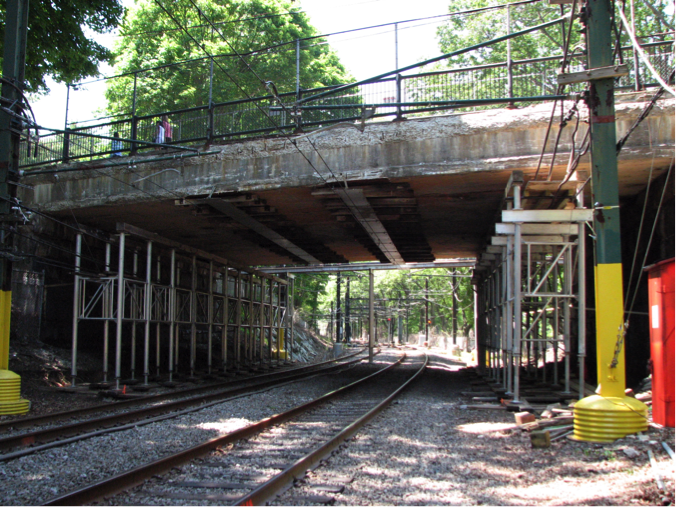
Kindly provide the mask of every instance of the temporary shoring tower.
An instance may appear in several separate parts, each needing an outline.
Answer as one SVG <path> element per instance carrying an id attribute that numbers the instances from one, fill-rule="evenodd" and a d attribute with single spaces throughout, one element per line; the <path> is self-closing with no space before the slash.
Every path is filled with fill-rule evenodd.
<path id="1" fill-rule="evenodd" d="M 502 386 L 506 395 L 516 404 L 521 403 L 521 375 L 525 372 L 534 378 L 538 365 L 542 364 L 540 381 L 552 385 L 562 384 L 562 394 L 571 394 L 571 358 L 576 352 L 571 348 L 573 332 L 581 337 L 577 350 L 578 362 L 578 378 L 584 378 L 585 341 L 585 226 L 592 218 L 592 211 L 583 206 L 583 181 L 573 180 L 565 182 L 532 180 L 526 183 L 521 171 L 514 171 L 505 191 L 506 210 L 501 212 L 501 221 L 495 225 L 495 233 L 475 269 L 475 282 L 477 286 L 477 310 L 478 360 L 480 365 L 487 368 L 489 377 Z M 562 198 L 565 209 L 524 209 L 523 193 L 541 193 L 549 190 L 571 193 L 577 199 Z M 548 379 L 547 361 L 553 366 Z M 563 360 L 563 371 L 559 371 L 559 360 Z"/>
<path id="2" fill-rule="evenodd" d="M 477 295 L 478 361 L 492 379 L 503 386 L 506 397 L 511 396 L 515 404 L 520 403 L 520 379 L 525 370 L 532 374 L 542 360 L 542 381 L 559 384 L 559 360 L 563 360 L 563 394 L 571 393 L 570 363 L 572 334 L 576 328 L 578 341 L 578 391 L 581 399 L 574 406 L 574 440 L 608 442 L 648 428 L 647 407 L 639 401 L 625 395 L 624 324 L 619 201 L 614 104 L 614 77 L 607 77 L 613 64 L 611 33 L 612 3 L 608 0 L 588 0 L 582 13 L 588 47 L 588 69 L 581 80 L 589 81 L 588 107 L 590 120 L 593 206 L 585 208 L 582 199 L 585 176 L 578 170 L 576 181 L 524 181 L 522 173 L 515 171 L 505 193 L 506 209 L 487 250 L 481 257 L 475 272 Z M 595 252 L 595 309 L 598 388 L 595 395 L 584 397 L 585 323 L 585 224 L 593 224 Z M 574 191 L 578 199 L 558 202 L 564 209 L 522 209 L 522 192 L 547 190 L 548 186 L 553 192 Z M 553 368 L 551 379 L 547 379 L 548 357 Z M 571 318 L 571 311 L 575 313 L 575 323 Z"/>
<path id="3" fill-rule="evenodd" d="M 212 254 L 176 242 L 127 224 L 117 224 L 118 235 L 105 242 L 105 260 L 97 259 L 97 264 L 105 266 L 102 274 L 93 274 L 92 260 L 82 255 L 83 234 L 77 234 L 72 346 L 72 386 L 76 383 L 78 368 L 79 323 L 83 321 L 99 321 L 103 327 L 103 383 L 114 381 L 116 387 L 141 381 L 148 385 L 149 375 L 167 377 L 170 383 L 179 366 L 179 351 L 188 349 L 189 359 L 182 373 L 195 377 L 201 364 L 205 374 L 225 374 L 231 371 L 266 369 L 292 359 L 293 335 L 292 281 L 238 265 Z M 113 376 L 109 378 L 110 350 L 114 351 Z M 110 256 L 116 243 L 117 256 Z M 123 350 L 128 353 L 123 366 Z M 137 350 L 142 357 L 137 361 Z"/>
<path id="4" fill-rule="evenodd" d="M 24 75 L 28 11 L 28 0 L 8 0 L 6 6 L 3 66 L 2 105 L 4 110 L 0 112 L 0 199 L 0 221 L 8 224 L 11 219 L 11 208 L 10 199 L 16 195 L 14 186 L 10 187 L 10 179 L 18 172 L 19 150 L 19 139 L 21 127 L 20 116 Z M 20 398 L 21 378 L 9 370 L 9 338 L 10 334 L 12 261 L 9 238 L 4 229 L 0 233 L 0 255 L 0 269 L 0 415 L 15 414 L 23 414 L 29 411 L 30 402 Z"/>

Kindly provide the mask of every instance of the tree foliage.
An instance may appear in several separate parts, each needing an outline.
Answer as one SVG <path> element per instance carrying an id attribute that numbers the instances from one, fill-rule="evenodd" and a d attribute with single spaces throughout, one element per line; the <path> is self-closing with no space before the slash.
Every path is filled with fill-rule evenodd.
<path id="1" fill-rule="evenodd" d="M 398 317 L 402 317 L 404 339 L 425 331 L 425 307 L 427 303 L 430 334 L 451 336 L 453 328 L 453 300 L 455 300 L 457 336 L 467 336 L 474 323 L 473 306 L 473 288 L 469 277 L 451 277 L 454 273 L 452 269 L 430 269 L 414 272 L 394 270 L 390 271 L 376 271 L 374 285 L 378 337 L 385 337 L 389 330 L 396 336 Z M 332 309 L 335 315 L 337 292 L 336 275 L 320 274 L 297 275 L 295 284 L 296 290 L 295 307 L 310 326 L 317 329 L 327 325 Z M 343 275 L 341 294 L 342 313 L 345 318 L 346 277 L 351 276 L 350 293 L 353 330 L 356 335 L 358 325 L 357 315 L 368 315 L 368 304 L 369 282 L 366 273 Z M 458 268 L 455 274 L 469 275 L 469 268 Z M 362 319 L 363 332 L 368 333 L 367 318 Z M 425 283 L 427 277 L 427 290 Z"/>
<path id="2" fill-rule="evenodd" d="M 122 25 L 122 33 L 115 50 L 115 70 L 117 74 L 132 73 L 137 70 L 169 66 L 137 74 L 136 112 L 140 115 L 180 109 L 208 104 L 210 63 L 207 55 L 233 55 L 214 58 L 213 99 L 216 103 L 269 94 L 263 83 L 271 80 L 279 93 L 296 91 L 296 40 L 317 34 L 304 13 L 292 11 L 294 4 L 288 0 L 194 0 L 198 11 L 190 0 L 160 1 L 165 10 L 152 0 L 139 0 L 137 5 L 127 13 Z M 336 84 L 346 79 L 346 74 L 335 53 L 319 40 L 304 42 L 305 49 L 301 51 L 300 82 L 302 87 L 307 88 Z M 129 113 L 132 108 L 134 79 L 132 75 L 110 81 L 107 93 L 109 113 Z M 262 48 L 271 48 L 241 57 L 236 54 L 246 54 Z M 193 62 L 172 66 L 167 65 L 188 60 Z M 292 43 L 277 47 L 272 47 L 286 42 Z"/>
<path id="3" fill-rule="evenodd" d="M 497 9 L 467 15 L 450 17 L 447 23 L 438 29 L 439 46 L 443 53 L 450 52 L 549 21 L 553 20 L 570 10 L 570 6 L 561 7 L 543 2 L 534 3 L 510 7 L 510 19 L 508 31 L 507 9 Z M 561 24 L 550 27 L 515 38 L 511 40 L 511 55 L 513 60 L 536 58 L 562 54 L 566 32 Z M 643 2 L 635 1 L 636 32 L 640 35 L 662 34 L 673 29 L 674 23 L 673 9 L 669 8 L 671 0 L 651 0 Z M 448 66 L 467 66 L 503 62 L 507 60 L 507 42 L 501 42 L 448 60 Z M 506 2 L 494 0 L 455 0 L 450 3 L 449 12 L 453 12 L 499 5 Z M 577 20 L 571 33 L 570 49 L 583 49 L 582 25 Z M 621 40 L 624 45 L 628 43 L 628 37 L 624 33 Z M 622 3 L 616 2 L 616 8 L 622 8 Z M 663 35 L 655 40 L 666 40 Z M 626 15 L 630 18 L 628 5 Z"/>
<path id="4" fill-rule="evenodd" d="M 111 58 L 110 51 L 85 35 L 85 29 L 98 33 L 107 33 L 117 26 L 124 10 L 119 0 L 29 0 L 29 12 L 26 59 L 26 82 L 28 90 L 32 92 L 48 92 L 45 76 L 50 76 L 57 82 L 76 82 L 90 76 L 98 75 L 98 64 Z M 0 45 L 4 45 L 6 0 L 0 0 Z"/>

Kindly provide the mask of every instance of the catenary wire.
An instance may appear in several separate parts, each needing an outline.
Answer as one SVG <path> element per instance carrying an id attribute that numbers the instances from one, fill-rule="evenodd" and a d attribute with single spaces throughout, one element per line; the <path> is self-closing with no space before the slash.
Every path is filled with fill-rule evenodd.
<path id="1" fill-rule="evenodd" d="M 276 123 L 269 114 L 256 104 L 256 106 L 265 116 L 274 127 L 281 132 L 284 137 L 288 139 L 295 148 L 303 157 L 324 182 L 328 186 L 328 182 L 304 152 L 298 147 L 297 142 L 285 133 Z M 325 160 L 312 141 L 308 137 L 309 142 L 328 170 L 335 180 L 339 180 Z M 178 27 L 183 25 L 161 4 L 159 0 L 154 0 Z M 239 58 L 263 85 L 267 87 L 267 83 L 253 70 L 243 57 Z M 247 92 L 219 65 L 224 74 L 244 93 L 249 96 Z M 201 44 L 184 28 L 186 33 L 201 49 L 205 54 L 209 54 L 205 47 Z M 230 43 L 221 33 L 217 28 L 213 28 L 233 50 L 235 50 Z M 286 111 L 286 107 L 276 94 L 273 89 L 269 90 Z M 192 0 L 190 1 L 197 11 L 208 20 Z M 358 221 L 359 221 L 352 210 L 350 210 L 351 215 Z M 367 222 L 368 227 L 374 235 L 376 233 Z M 345 194 L 351 202 L 352 198 L 347 194 Z M 366 230 L 367 227 L 362 224 Z"/>

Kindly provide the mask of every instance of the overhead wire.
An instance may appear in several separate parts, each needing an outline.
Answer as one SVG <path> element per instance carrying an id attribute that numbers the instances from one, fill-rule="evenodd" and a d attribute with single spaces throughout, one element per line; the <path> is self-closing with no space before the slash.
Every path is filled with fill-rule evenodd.
<path id="1" fill-rule="evenodd" d="M 324 182 L 327 186 L 329 183 L 305 153 L 301 150 L 296 141 L 287 134 L 272 118 L 269 113 L 265 111 L 257 104 L 254 104 L 268 120 L 295 148 Z M 263 80 L 255 71 L 244 58 L 240 56 L 240 58 L 247 68 L 265 88 L 267 88 L 285 111 L 290 114 L 291 113 L 278 95 L 273 82 Z M 361 224 L 364 229 L 370 230 L 371 239 L 382 251 L 382 247 L 375 240 L 376 233 L 368 222 L 362 221 L 356 216 L 354 210 L 350 209 L 350 213 L 357 222 Z M 328 164 L 311 139 L 307 137 L 307 140 L 317 154 L 324 165 L 336 182 L 338 182 L 338 178 Z M 221 67 L 219 66 L 228 78 L 244 93 L 250 98 L 249 94 Z M 158 0 L 154 0 L 178 26 L 182 26 Z M 215 31 L 228 45 L 233 51 L 237 52 L 227 38 L 214 26 Z M 193 0 L 189 0 L 199 14 L 203 16 L 210 22 Z M 185 30 L 188 35 L 197 43 L 205 54 L 209 54 L 206 48 L 195 39 Z M 355 204 L 350 195 L 346 193 L 345 196 L 355 207 Z M 344 186 L 348 187 L 346 181 Z M 332 187 L 335 193 L 338 192 Z"/>
<path id="2" fill-rule="evenodd" d="M 634 48 L 643 61 L 646 67 L 661 86 L 673 96 L 676 96 L 676 90 L 668 85 L 653 66 L 645 52 L 638 41 L 633 29 L 629 22 L 628 22 L 624 13 L 625 2 L 623 0 L 622 4 L 618 10 L 623 25 Z"/>
<path id="3" fill-rule="evenodd" d="M 662 190 L 662 193 L 656 210 L 650 235 L 645 248 L 645 252 L 640 270 L 639 271 L 639 279 L 636 283 L 636 287 L 628 310 L 626 315 L 630 316 L 632 312 L 638 293 L 640 277 L 642 276 L 650 250 L 659 218 L 662 210 L 667 188 L 669 188 L 669 184 L 672 172 L 674 168 L 675 162 L 673 158 L 667 172 Z"/>
<path id="4" fill-rule="evenodd" d="M 332 36 L 390 26 L 397 24 L 403 24 L 437 18 L 471 14 L 483 11 L 499 9 L 526 4 L 539 2 L 542 0 L 524 0 L 522 1 L 482 8 L 459 11 L 438 15 L 404 20 L 379 24 L 309 36 L 281 42 L 271 45 L 243 52 L 213 55 L 201 58 L 190 59 L 149 68 L 143 69 L 138 69 L 134 71 L 96 79 L 79 83 L 77 86 L 85 85 L 116 78 L 128 76 L 140 72 L 155 70 L 171 66 L 205 60 L 212 58 L 250 56 L 256 53 L 264 53 L 277 48 L 294 44 L 298 41 L 305 41 L 328 37 Z M 186 31 L 184 27 L 175 29 Z M 290 51 L 295 50 L 292 47 Z M 189 33 L 185 32 L 191 37 Z"/>
<path id="5" fill-rule="evenodd" d="M 561 67 L 561 73 L 565 72 L 569 64 L 568 59 L 572 29 L 575 19 L 575 13 L 577 4 L 577 0 L 573 0 L 571 7 L 571 11 L 567 34 L 564 44 L 564 52 Z M 553 106 L 545 136 L 541 152 L 533 179 L 537 181 L 544 157 L 556 110 L 557 100 L 555 100 Z M 557 90 L 557 95 L 560 95 L 565 88 L 565 85 L 558 85 Z"/>

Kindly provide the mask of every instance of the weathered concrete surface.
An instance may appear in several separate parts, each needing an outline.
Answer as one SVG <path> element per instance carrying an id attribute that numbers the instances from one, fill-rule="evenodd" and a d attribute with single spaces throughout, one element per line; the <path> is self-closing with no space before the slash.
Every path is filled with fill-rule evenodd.
<path id="1" fill-rule="evenodd" d="M 436 258 L 473 256 L 489 230 L 510 172 L 519 169 L 532 176 L 537 168 L 553 105 L 546 104 L 517 110 L 496 110 L 367 124 L 363 132 L 348 126 L 287 138 L 272 138 L 236 142 L 208 148 L 218 154 L 173 161 L 142 163 L 143 158 L 166 155 L 160 152 L 133 159 L 128 167 L 102 168 L 109 160 L 84 165 L 82 170 L 52 174 L 28 174 L 22 182 L 35 187 L 22 197 L 27 204 L 58 215 L 76 217 L 78 221 L 113 232 L 116 221 L 128 223 L 247 264 L 287 264 L 290 258 L 257 246 L 254 238 L 243 239 L 236 224 L 213 217 L 193 216 L 194 208 L 174 205 L 182 197 L 252 193 L 266 201 L 289 224 L 306 231 L 309 236 L 351 261 L 374 260 L 372 253 L 354 239 L 353 228 L 337 221 L 319 198 L 312 196 L 312 190 L 330 183 L 347 181 L 349 185 L 383 182 L 407 184 L 413 192 L 423 232 Z M 620 154 L 620 191 L 623 196 L 635 194 L 645 187 L 652 166 L 652 177 L 659 177 L 674 157 L 674 99 L 660 101 L 648 118 L 636 129 Z M 574 136 L 577 149 L 582 145 L 586 129 L 586 108 L 581 102 L 582 120 L 577 127 L 574 119 L 562 131 L 554 170 L 554 179 L 565 173 Z M 629 129 L 644 107 L 648 94 L 635 102 L 617 104 L 618 139 Z M 560 116 L 556 115 L 540 174 L 548 173 Z M 589 161 L 585 157 L 579 169 L 588 169 Z M 565 103 L 564 113 L 574 104 Z"/>

